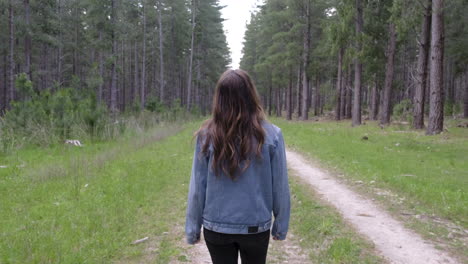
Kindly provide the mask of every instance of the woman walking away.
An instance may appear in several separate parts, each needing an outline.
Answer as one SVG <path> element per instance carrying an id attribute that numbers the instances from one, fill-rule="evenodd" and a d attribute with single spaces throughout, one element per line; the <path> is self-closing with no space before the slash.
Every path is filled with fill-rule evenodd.
<path id="1" fill-rule="evenodd" d="M 285 240 L 288 229 L 290 213 L 290 199 L 284 142 L 281 130 L 266 120 L 256 89 L 247 73 L 241 70 L 227 70 L 220 78 L 217 85 L 213 102 L 212 117 L 203 124 L 196 134 L 196 143 L 189 189 L 185 231 L 188 244 L 194 244 L 200 241 L 201 226 L 203 226 L 204 238 L 214 264 L 226 264 L 237 263 L 239 251 L 243 264 L 265 264 L 271 228 L 271 234 L 274 240 Z"/>

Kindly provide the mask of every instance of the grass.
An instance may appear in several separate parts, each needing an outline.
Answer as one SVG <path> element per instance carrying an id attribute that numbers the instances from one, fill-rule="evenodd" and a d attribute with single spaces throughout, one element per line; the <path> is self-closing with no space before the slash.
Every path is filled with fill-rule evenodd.
<path id="1" fill-rule="evenodd" d="M 423 132 L 413 131 L 401 126 L 391 126 L 382 130 L 376 124 L 369 122 L 365 125 L 359 127 L 351 128 L 349 122 L 289 122 L 277 119 L 273 121 L 282 128 L 288 145 L 310 154 L 326 164 L 341 170 L 354 179 L 370 182 L 374 180 L 376 185 L 390 190 L 401 195 L 406 198 L 408 202 L 429 214 L 436 214 L 468 227 L 468 201 L 467 197 L 468 185 L 468 134 L 463 134 L 464 128 L 452 128 L 453 132 L 435 136 L 425 136 Z M 362 136 L 367 136 L 369 140 L 363 140 Z"/>
<path id="2" fill-rule="evenodd" d="M 374 249 L 372 245 L 357 235 L 341 218 L 338 212 L 331 208 L 331 206 L 321 202 L 311 190 L 308 184 L 303 183 L 298 177 L 290 177 L 290 185 L 292 197 L 291 231 L 300 239 L 302 247 L 307 249 L 309 253 L 309 257 L 312 263 L 384 263 L 384 261 L 375 255 Z"/>
<path id="3" fill-rule="evenodd" d="M 180 252 L 176 244 L 177 238 L 167 235 L 175 223 L 183 221 L 185 198 L 193 148 L 190 142 L 190 136 L 195 127 L 190 125 L 182 132 L 161 141 L 161 137 L 173 134 L 179 130 L 179 125 L 162 127 L 141 135 L 139 140 L 135 136 L 117 141 L 90 145 L 82 148 L 61 146 L 45 149 L 25 149 L 14 155 L 1 157 L 0 164 L 8 164 L 7 169 L 0 169 L 0 263 L 105 263 L 124 258 L 126 263 L 145 254 L 150 254 L 155 263 L 167 263 L 170 258 Z M 147 252 L 146 243 L 130 247 L 130 242 L 146 236 L 150 236 L 151 241 L 161 252 Z"/>
<path id="4" fill-rule="evenodd" d="M 173 260 L 188 262 L 190 257 L 184 244 L 183 226 L 185 218 L 185 208 L 193 151 L 192 134 L 200 124 L 191 122 L 182 131 L 180 125 L 161 126 L 143 134 L 132 134 L 115 141 L 87 144 L 83 148 L 59 145 L 48 148 L 24 148 L 14 154 L 0 157 L 0 165 L 8 165 L 0 170 L 0 263 L 168 263 Z M 331 263 L 378 263 L 371 250 L 371 246 L 359 239 L 334 212 L 325 205 L 317 203 L 311 191 L 292 180 L 293 202 L 293 214 L 291 228 L 302 241 L 302 246 L 312 248 L 310 256 L 314 262 Z M 149 241 L 136 245 L 131 245 L 132 241 L 149 236 Z"/>
<path id="5" fill-rule="evenodd" d="M 287 145 L 318 160 L 327 167 L 334 170 L 359 189 L 370 192 L 372 196 L 383 202 L 389 210 L 399 215 L 403 212 L 414 216 L 409 223 L 411 227 L 432 238 L 450 243 L 460 255 L 465 255 L 461 241 L 464 235 L 457 227 L 449 227 L 451 222 L 464 229 L 468 228 L 468 155 L 468 135 L 465 128 L 457 128 L 452 120 L 448 122 L 448 131 L 436 136 L 426 136 L 423 131 L 410 130 L 407 125 L 393 125 L 382 130 L 375 122 L 368 122 L 364 125 L 352 128 L 349 121 L 296 122 L 273 118 L 272 121 L 282 129 Z M 441 227 L 438 223 L 449 221 Z M 362 139 L 365 135 L 368 139 Z"/>

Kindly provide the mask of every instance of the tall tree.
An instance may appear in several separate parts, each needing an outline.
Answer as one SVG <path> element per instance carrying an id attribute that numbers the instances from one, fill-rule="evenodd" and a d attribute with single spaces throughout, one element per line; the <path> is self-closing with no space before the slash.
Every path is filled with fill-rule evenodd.
<path id="1" fill-rule="evenodd" d="M 30 17 L 30 1 L 28 0 L 24 0 L 25 21 L 26 25 L 25 40 L 24 46 L 25 45 L 24 49 L 25 57 L 25 69 L 24 69 L 30 80 L 31 78 L 31 46 Z"/>
<path id="2" fill-rule="evenodd" d="M 352 112 L 352 125 L 354 126 L 361 125 L 361 98 L 362 64 L 359 57 L 362 48 L 362 44 L 361 35 L 363 31 L 363 15 L 362 4 L 361 0 L 356 0 L 356 17 L 355 21 L 356 33 L 356 49 L 358 54 L 355 59 L 354 64 L 355 69 L 354 90 L 354 98 Z"/>
<path id="3" fill-rule="evenodd" d="M 391 100 L 392 98 L 392 87 L 394 75 L 394 60 L 396 48 L 396 36 L 395 25 L 392 21 L 389 25 L 389 36 L 388 45 L 386 53 L 387 59 L 385 77 L 383 100 L 382 109 L 380 120 L 380 124 L 386 124 L 390 123 Z"/>
<path id="4" fill-rule="evenodd" d="M 12 100 L 13 102 L 14 98 L 14 69 L 15 65 L 14 58 L 14 38 L 15 40 L 14 31 L 14 17 L 13 0 L 9 0 L 8 5 L 8 10 L 9 18 L 8 16 L 9 32 L 9 42 L 8 65 L 8 75 L 7 98 L 7 107 L 9 107 Z"/>
<path id="5" fill-rule="evenodd" d="M 189 59 L 187 87 L 187 110 L 190 110 L 191 106 L 192 96 L 192 89 L 193 61 L 194 54 L 195 30 L 196 24 L 197 4 L 197 0 L 192 0 L 192 19 L 191 24 L 192 22 L 191 42 Z"/>
<path id="6" fill-rule="evenodd" d="M 116 17 L 117 9 L 116 11 L 115 1 L 117 0 L 111 0 L 111 27 L 112 25 L 111 33 L 111 37 L 112 49 L 111 54 L 112 58 L 111 67 L 111 73 L 110 96 L 110 108 L 111 112 L 115 114 L 118 110 L 117 105 L 117 88 L 116 84 L 117 80 L 116 65 L 117 50 L 116 31 Z"/>
<path id="7" fill-rule="evenodd" d="M 342 97 L 341 99 L 342 89 L 342 76 L 343 70 L 342 63 L 343 65 L 344 48 L 340 48 L 338 54 L 337 80 L 336 83 L 336 98 L 335 115 L 335 119 L 337 120 L 341 120 L 341 113 L 340 109 L 341 103 Z"/>
<path id="8" fill-rule="evenodd" d="M 142 50 L 142 60 L 141 81 L 140 102 L 140 108 L 143 110 L 145 106 L 146 86 L 146 36 L 147 32 L 146 31 L 146 3 L 147 2 L 143 1 L 142 6 L 143 9 L 142 14 L 143 33 Z"/>
<path id="9" fill-rule="evenodd" d="M 164 43 L 163 37 L 164 35 L 163 31 L 162 16 L 162 7 L 161 0 L 157 0 L 158 23 L 159 43 L 159 79 L 160 99 L 163 104 L 165 101 L 165 88 L 164 69 L 164 47 L 163 43 Z"/>
<path id="10" fill-rule="evenodd" d="M 444 110 L 443 103 L 444 95 L 443 97 L 444 85 L 443 73 L 444 59 L 444 0 L 432 0 L 432 11 L 431 34 L 430 69 L 430 97 L 429 120 L 427 130 L 427 134 L 437 134 L 443 131 Z"/>
<path id="11" fill-rule="evenodd" d="M 303 75 L 302 90 L 302 103 L 301 120 L 308 120 L 308 113 L 309 83 L 309 78 L 308 74 L 310 55 L 310 42 L 311 36 L 310 27 L 311 29 L 310 22 L 310 0 L 305 0 L 305 27 L 303 33 L 303 48 L 304 46 L 302 62 L 304 71 Z"/>
<path id="12" fill-rule="evenodd" d="M 424 9 L 424 13 L 420 36 L 419 35 L 418 46 L 419 46 L 417 68 L 417 77 L 414 95 L 413 104 L 413 128 L 418 129 L 424 129 L 424 113 L 425 91 L 427 83 L 428 59 L 430 47 L 430 43 L 431 15 L 431 0 L 427 0 Z"/>

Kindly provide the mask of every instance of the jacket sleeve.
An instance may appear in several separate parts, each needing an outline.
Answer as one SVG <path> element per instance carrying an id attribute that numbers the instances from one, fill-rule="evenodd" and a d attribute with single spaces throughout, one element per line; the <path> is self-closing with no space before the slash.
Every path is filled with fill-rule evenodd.
<path id="1" fill-rule="evenodd" d="M 274 221 L 272 229 L 272 235 L 280 240 L 284 240 L 288 231 L 290 215 L 290 195 L 287 171 L 286 157 L 284 139 L 281 130 L 279 130 L 276 147 L 271 158 L 271 164 L 273 183 L 273 209 Z"/>
<path id="2" fill-rule="evenodd" d="M 201 154 L 201 143 L 200 137 L 197 137 L 195 149 L 193 158 L 193 162 L 189 187 L 185 229 L 187 243 L 192 244 L 196 243 L 200 238 L 203 209 L 204 211 L 206 188 L 206 182 L 208 170 L 208 159 Z"/>

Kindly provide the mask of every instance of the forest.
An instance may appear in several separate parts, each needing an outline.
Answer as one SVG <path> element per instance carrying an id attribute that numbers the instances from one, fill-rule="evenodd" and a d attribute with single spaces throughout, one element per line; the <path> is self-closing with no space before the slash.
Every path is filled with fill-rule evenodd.
<path id="1" fill-rule="evenodd" d="M 464 0 L 442 1 L 420 0 L 416 1 L 396 0 L 307 0 L 297 1 L 269 0 L 252 16 L 246 32 L 241 67 L 252 74 L 262 94 L 267 113 L 279 116 L 285 111 L 288 120 L 294 114 L 302 120 L 308 120 L 310 111 L 315 116 L 329 113 L 335 120 L 352 119 L 352 126 L 361 125 L 364 119 L 378 120 L 381 125 L 388 125 L 392 118 L 409 122 L 416 129 L 427 129 L 428 134 L 441 133 L 443 129 L 444 116 L 457 116 L 468 117 L 468 18 L 468 4 Z"/>
<path id="2" fill-rule="evenodd" d="M 463 0 L 0 0 L 0 263 L 162 263 L 212 263 L 203 238 L 196 246 L 187 244 L 185 230 L 187 196 L 192 175 L 204 176 L 192 170 L 197 149 L 195 135 L 203 121 L 210 116 L 216 84 L 222 72 L 238 66 L 249 73 L 257 88 L 267 120 L 277 127 L 284 142 L 291 213 L 286 240 L 269 239 L 267 263 L 384 264 L 468 263 L 468 132 L 468 1 Z M 231 33 L 244 27 L 227 23 L 229 17 L 247 17 L 244 37 L 232 45 Z M 249 195 L 243 191 L 223 197 L 236 203 Z"/>
<path id="3" fill-rule="evenodd" d="M 103 1 L 89 0 L 1 0 L 0 5 L 0 106 L 4 134 L 21 131 L 31 135 L 35 125 L 52 128 L 61 139 L 75 133 L 73 125 L 95 132 L 116 117 L 126 113 L 153 112 L 165 112 L 176 109 L 205 115 L 210 112 L 212 94 L 218 77 L 230 64 L 230 54 L 223 28 L 220 3 L 216 0 L 134 1 L 112 0 Z M 427 129 L 427 135 L 443 132 L 444 116 L 468 117 L 468 21 L 464 15 L 468 12 L 468 6 L 464 0 L 441 1 L 421 0 L 416 1 L 394 0 L 269 0 L 263 2 L 251 15 L 245 35 L 240 67 L 251 74 L 258 87 L 264 107 L 270 115 L 307 120 L 310 115 L 331 117 L 337 120 L 352 119 L 352 126 L 361 125 L 363 119 L 378 120 L 381 125 L 389 124 L 392 119 L 409 122 L 416 129 Z"/>
<path id="4" fill-rule="evenodd" d="M 99 130 L 112 119 L 126 113 L 137 113 L 145 109 L 150 112 L 166 112 L 169 108 L 206 114 L 210 111 L 210 98 L 217 79 L 231 61 L 222 22 L 219 3 L 215 0 L 188 1 L 184 0 L 159 1 L 87 0 L 0 0 L 0 110 L 3 114 L 2 128 L 4 135 L 21 133 L 28 138 L 41 127 L 63 139 L 77 134 L 79 130 Z"/>

